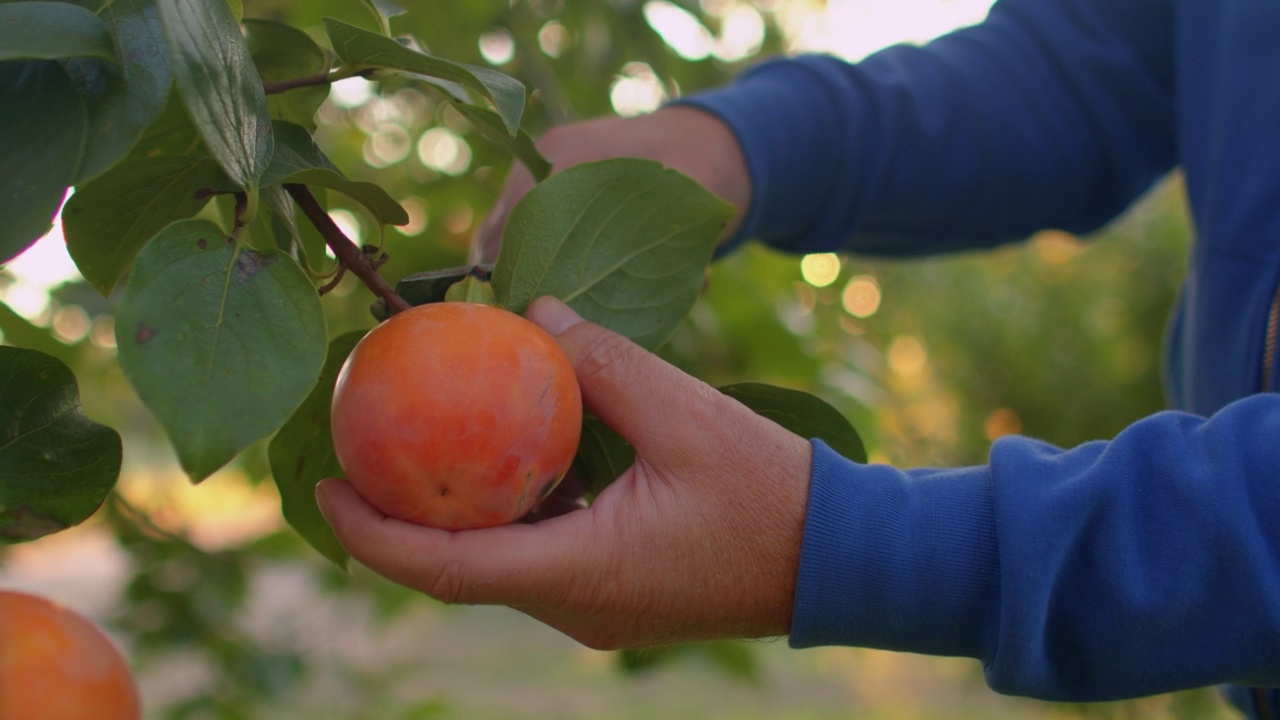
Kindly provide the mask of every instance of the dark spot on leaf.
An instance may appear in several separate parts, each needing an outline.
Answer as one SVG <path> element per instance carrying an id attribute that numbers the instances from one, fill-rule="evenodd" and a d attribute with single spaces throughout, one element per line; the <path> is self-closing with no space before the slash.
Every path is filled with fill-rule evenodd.
<path id="1" fill-rule="evenodd" d="M 442 485 L 439 489 L 439 497 L 446 497 L 449 493 L 449 487 Z"/>
<path id="2" fill-rule="evenodd" d="M 207 241 L 203 238 L 199 238 L 196 243 L 198 248 L 202 250 L 207 247 Z"/>
<path id="3" fill-rule="evenodd" d="M 263 254 L 252 250 L 246 250 L 238 257 L 233 276 L 234 282 L 239 285 L 249 281 L 275 260 L 275 256 Z"/>
<path id="4" fill-rule="evenodd" d="M 157 330 L 140 323 L 135 337 L 135 341 L 139 346 L 143 345 L 152 339 L 157 334 Z"/>
<path id="5" fill-rule="evenodd" d="M 0 541 L 16 542 L 33 540 L 67 528 L 68 524 L 51 516 L 38 512 L 26 507 L 0 510 Z"/>

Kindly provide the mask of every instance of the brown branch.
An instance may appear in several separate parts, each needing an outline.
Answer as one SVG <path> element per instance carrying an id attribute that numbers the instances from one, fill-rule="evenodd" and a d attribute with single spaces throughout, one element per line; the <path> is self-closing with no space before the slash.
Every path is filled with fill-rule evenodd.
<path id="1" fill-rule="evenodd" d="M 264 90 L 267 95 L 283 93 L 294 89 L 313 86 L 328 85 L 340 78 L 333 78 L 328 70 L 311 75 L 279 81 L 263 81 Z"/>
<path id="2" fill-rule="evenodd" d="M 266 95 L 283 93 L 297 88 L 327 85 L 352 77 L 369 77 L 374 71 L 373 67 L 356 70 L 349 70 L 341 69 L 334 71 L 324 70 L 311 75 L 277 81 L 263 81 L 263 87 Z"/>
<path id="3" fill-rule="evenodd" d="M 339 228 L 305 185 L 285 183 L 284 187 L 310 221 L 321 234 L 339 262 L 354 274 L 380 298 L 384 301 L 389 312 L 394 314 L 412 307 L 404 299 L 397 295 L 391 287 L 379 274 L 367 257 Z"/>

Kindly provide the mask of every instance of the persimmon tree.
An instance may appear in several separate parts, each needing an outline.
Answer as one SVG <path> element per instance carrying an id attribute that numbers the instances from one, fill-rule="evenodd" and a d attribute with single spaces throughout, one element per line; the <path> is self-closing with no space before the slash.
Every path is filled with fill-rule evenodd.
<path id="1" fill-rule="evenodd" d="M 432 55 L 410 36 L 393 36 L 390 19 L 403 10 L 377 0 L 362 1 L 375 30 L 326 17 L 320 39 L 282 22 L 241 17 L 239 3 L 220 0 L 87 0 L 83 2 L 3 2 L 0 15 L 0 261 L 11 261 L 49 229 L 59 208 L 68 250 L 86 281 L 103 296 L 119 291 L 114 321 L 119 367 L 163 428 L 183 470 L 197 484 L 265 437 L 286 521 L 320 553 L 342 565 L 347 558 L 315 507 L 312 490 L 319 478 L 342 473 L 334 457 L 328 414 L 334 376 L 354 341 L 351 333 L 329 338 L 322 296 L 348 273 L 357 276 L 379 299 L 373 313 L 384 317 L 416 304 L 441 301 L 455 281 L 490 280 L 495 303 L 519 313 L 537 295 L 557 294 L 583 315 L 655 350 L 687 315 L 699 295 L 715 243 L 732 209 L 690 179 L 650 161 L 624 158 L 552 173 L 522 125 L 528 92 L 522 83 L 501 72 Z M 353 77 L 399 78 L 437 96 L 491 142 L 528 167 L 540 183 L 513 211 L 496 266 L 489 268 L 425 268 L 401 278 L 383 278 L 384 246 L 355 244 L 327 213 L 326 199 L 341 193 L 383 228 L 409 222 L 404 208 L 379 185 L 350 179 L 318 146 L 315 115 L 334 82 Z M 0 537 L 27 541 L 78 523 L 94 512 L 114 486 L 121 464 L 120 437 L 79 410 L 76 381 L 67 366 L 35 349 L 1 346 Z M 846 420 L 812 395 L 761 385 L 741 385 L 724 391 L 785 424 L 861 455 L 861 442 Z M 588 416 L 576 468 L 589 487 L 598 490 L 630 462 L 629 447 L 606 427 Z"/>

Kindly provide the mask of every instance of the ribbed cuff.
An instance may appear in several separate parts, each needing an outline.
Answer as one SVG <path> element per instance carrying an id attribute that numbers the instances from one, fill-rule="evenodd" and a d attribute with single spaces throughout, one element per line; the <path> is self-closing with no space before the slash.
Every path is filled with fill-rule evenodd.
<path id="1" fill-rule="evenodd" d="M 816 439 L 810 492 L 794 606 L 790 645 L 797 648 L 825 645 L 861 646 L 942 655 L 986 657 L 997 635 L 1000 589 L 991 472 L 986 466 L 944 470 L 924 469 L 905 471 L 882 465 L 860 465 L 840 456 Z"/>

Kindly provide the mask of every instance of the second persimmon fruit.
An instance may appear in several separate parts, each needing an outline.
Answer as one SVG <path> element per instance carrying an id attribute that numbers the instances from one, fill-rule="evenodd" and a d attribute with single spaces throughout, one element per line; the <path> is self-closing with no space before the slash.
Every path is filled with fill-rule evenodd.
<path id="1" fill-rule="evenodd" d="M 435 528 L 458 530 L 506 524 L 525 515 L 559 483 L 573 461 L 581 435 L 582 403 L 572 365 L 554 340 L 537 325 L 505 309 L 476 303 L 446 302 L 418 306 L 392 316 L 359 341 L 341 369 L 335 385 L 332 407 L 332 431 L 337 458 L 350 483 L 369 503 L 388 516 Z"/>

